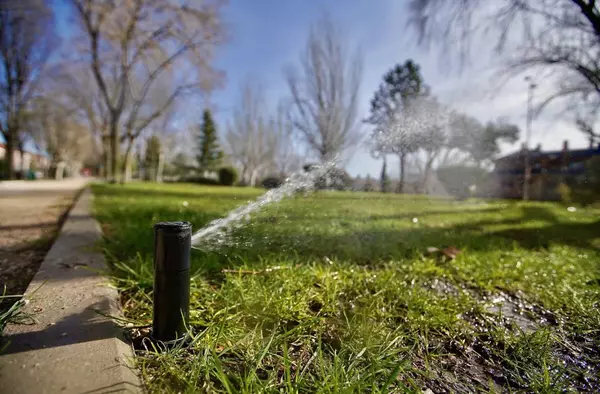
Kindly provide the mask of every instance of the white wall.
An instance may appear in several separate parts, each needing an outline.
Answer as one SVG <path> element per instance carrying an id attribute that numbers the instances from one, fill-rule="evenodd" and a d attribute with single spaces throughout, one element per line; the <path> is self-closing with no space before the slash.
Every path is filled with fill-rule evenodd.
<path id="1" fill-rule="evenodd" d="M 22 168 L 25 170 L 29 170 L 33 161 L 36 160 L 38 168 L 47 168 L 49 165 L 49 161 L 47 157 L 34 155 L 28 152 L 25 152 L 22 157 L 20 151 L 16 150 L 13 155 L 13 168 L 18 171 Z M 0 146 L 0 161 L 6 157 L 6 150 L 4 146 Z M 21 159 L 23 159 L 23 167 L 21 167 Z"/>

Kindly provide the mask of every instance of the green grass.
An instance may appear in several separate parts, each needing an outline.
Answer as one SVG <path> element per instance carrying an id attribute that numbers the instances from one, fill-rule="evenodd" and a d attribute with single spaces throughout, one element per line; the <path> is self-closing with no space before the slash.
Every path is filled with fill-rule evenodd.
<path id="1" fill-rule="evenodd" d="M 600 223 L 597 210 L 583 208 L 571 213 L 558 204 L 503 201 L 453 201 L 386 194 L 324 192 L 283 202 L 269 208 L 233 234 L 234 244 L 215 251 L 192 250 L 191 347 L 158 352 L 141 340 L 151 322 L 152 272 L 152 224 L 164 220 L 190 220 L 196 229 L 263 192 L 255 189 L 170 185 L 94 185 L 96 215 L 105 232 L 105 249 L 122 293 L 124 309 L 137 350 L 137 363 L 149 392 L 420 392 L 429 388 L 434 392 L 551 392 L 600 390 L 600 311 Z M 426 252 L 429 247 L 445 248 L 451 245 L 462 252 L 454 259 Z"/>

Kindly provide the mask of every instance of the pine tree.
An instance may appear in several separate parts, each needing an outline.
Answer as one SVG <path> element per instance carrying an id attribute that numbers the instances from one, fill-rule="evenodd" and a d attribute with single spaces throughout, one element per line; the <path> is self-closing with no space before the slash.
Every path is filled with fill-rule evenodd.
<path id="1" fill-rule="evenodd" d="M 384 158 L 383 165 L 382 167 L 380 179 L 380 186 L 381 192 L 385 193 L 389 191 L 390 182 L 387 173 L 387 161 L 385 157 Z"/>
<path id="2" fill-rule="evenodd" d="M 146 175 L 147 179 L 151 180 L 155 180 L 158 169 L 160 159 L 161 149 L 161 142 L 159 138 L 155 135 L 154 135 L 147 139 L 146 148 L 144 162 L 144 166 L 146 170 Z"/>
<path id="3" fill-rule="evenodd" d="M 200 130 L 199 139 L 197 160 L 200 171 L 215 171 L 221 163 L 223 155 L 219 145 L 216 127 L 209 110 L 205 109 L 203 113 L 203 121 Z"/>
<path id="4" fill-rule="evenodd" d="M 394 142 L 389 146 L 381 146 L 375 149 L 380 154 L 393 154 L 398 155 L 399 159 L 400 180 L 398 186 L 398 192 L 402 193 L 405 181 L 405 175 L 406 159 L 408 155 L 416 151 L 419 147 L 419 139 L 414 132 L 400 128 L 390 129 L 390 125 L 397 121 L 399 116 L 405 116 L 401 113 L 406 110 L 412 101 L 421 97 L 429 96 L 429 87 L 424 84 L 419 65 L 409 59 L 403 64 L 398 64 L 384 75 L 382 83 L 372 97 L 370 115 L 366 122 L 374 125 L 376 129 L 383 130 L 391 136 Z"/>

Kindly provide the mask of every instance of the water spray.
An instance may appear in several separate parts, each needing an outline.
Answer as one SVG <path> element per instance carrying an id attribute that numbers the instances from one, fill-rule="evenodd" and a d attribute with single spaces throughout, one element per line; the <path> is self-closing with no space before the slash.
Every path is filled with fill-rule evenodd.
<path id="1" fill-rule="evenodd" d="M 190 278 L 190 255 L 192 245 L 196 247 L 200 244 L 207 243 L 214 245 L 220 245 L 226 242 L 227 232 L 242 226 L 253 214 L 267 205 L 280 201 L 285 198 L 290 197 L 300 190 L 307 192 L 314 190 L 319 180 L 328 175 L 335 167 L 337 160 L 333 160 L 326 163 L 313 167 L 310 172 L 298 173 L 291 176 L 279 187 L 269 191 L 257 199 L 239 207 L 231 212 L 225 217 L 211 222 L 192 236 L 192 225 L 188 222 L 159 222 L 154 225 L 154 305 L 152 338 L 167 345 L 175 344 L 186 339 L 189 313 Z"/>
<path id="2" fill-rule="evenodd" d="M 251 218 L 253 214 L 259 211 L 268 205 L 279 202 L 284 199 L 291 197 L 301 190 L 307 193 L 314 191 L 321 179 L 327 177 L 335 168 L 340 159 L 336 158 L 322 164 L 314 165 L 310 171 L 300 172 L 294 174 L 287 178 L 281 186 L 270 190 L 255 200 L 241 206 L 230 212 L 226 217 L 217 219 L 212 221 L 194 234 L 191 239 L 192 247 L 207 250 L 228 243 L 227 235 L 233 230 L 242 226 Z"/>

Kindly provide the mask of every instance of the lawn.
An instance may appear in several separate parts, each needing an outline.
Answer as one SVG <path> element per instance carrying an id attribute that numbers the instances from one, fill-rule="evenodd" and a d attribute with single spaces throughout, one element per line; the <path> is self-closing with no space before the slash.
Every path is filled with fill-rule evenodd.
<path id="1" fill-rule="evenodd" d="M 600 390 L 600 210 L 578 208 L 574 213 L 559 204 L 504 201 L 453 201 L 414 196 L 370 193 L 321 192 L 309 197 L 301 196 L 270 207 L 232 234 L 229 246 L 192 251 L 191 346 L 157 353 L 143 338 L 151 321 L 153 223 L 165 220 L 188 220 L 197 229 L 263 192 L 256 189 L 181 185 L 132 184 L 128 185 L 95 185 L 95 213 L 104 230 L 106 254 L 121 292 L 128 333 L 137 350 L 137 365 L 150 392 L 422 392 L 552 392 Z"/>

